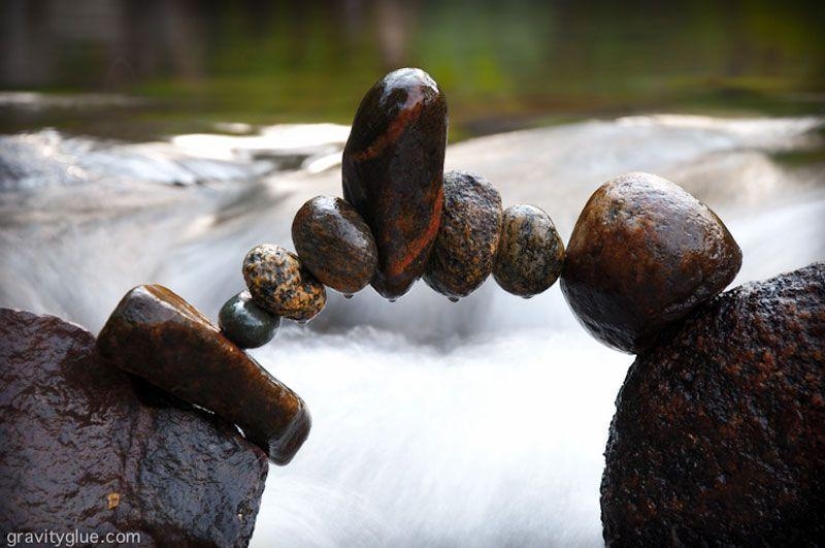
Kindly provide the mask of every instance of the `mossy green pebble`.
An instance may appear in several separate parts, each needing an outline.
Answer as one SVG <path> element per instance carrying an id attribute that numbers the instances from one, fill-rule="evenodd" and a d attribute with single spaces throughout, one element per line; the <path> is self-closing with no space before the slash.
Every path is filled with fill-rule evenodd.
<path id="1" fill-rule="evenodd" d="M 267 244 L 262 244 L 249 251 L 243 262 L 243 275 L 250 293 L 256 305 L 275 315 L 302 322 L 310 320 L 322 310 L 326 303 L 326 292 L 324 287 L 301 263 L 296 255 L 278 246 Z"/>

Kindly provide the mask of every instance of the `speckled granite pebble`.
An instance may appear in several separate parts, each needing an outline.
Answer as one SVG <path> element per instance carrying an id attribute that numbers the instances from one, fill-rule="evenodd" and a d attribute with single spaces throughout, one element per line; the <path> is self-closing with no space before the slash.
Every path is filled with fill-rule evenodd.
<path id="1" fill-rule="evenodd" d="M 252 249 L 246 256 L 243 263 L 243 275 L 251 295 L 256 304 L 273 314 L 302 322 L 310 320 L 322 310 L 326 303 L 326 292 L 324 287 L 307 269 L 303 268 L 297 256 L 280 247 L 268 244 L 262 244 Z"/>
<path id="2" fill-rule="evenodd" d="M 560 275 L 565 256 L 564 245 L 549 215 L 534 205 L 519 204 L 510 207 L 505 210 L 503 217 L 501 240 L 493 272 L 494 277 L 499 285 L 508 292 L 524 297 L 529 297 L 543 292 L 553 285 Z"/>

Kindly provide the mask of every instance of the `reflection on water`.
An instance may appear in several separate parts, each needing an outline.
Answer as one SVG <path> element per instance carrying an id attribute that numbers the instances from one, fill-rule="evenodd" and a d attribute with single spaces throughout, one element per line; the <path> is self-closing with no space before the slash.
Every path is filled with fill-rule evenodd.
<path id="1" fill-rule="evenodd" d="M 97 134 L 139 137 L 198 129 L 197 120 L 266 123 L 297 121 L 331 121 L 348 123 L 364 90 L 386 70 L 405 64 L 426 67 L 447 92 L 456 137 L 530 125 L 577 113 L 611 113 L 664 107 L 763 110 L 791 113 L 823 111 L 825 84 L 825 11 L 815 2 L 648 2 L 550 2 L 538 0 L 513 2 L 364 0 L 211 2 L 124 0 L 6 0 L 0 4 L 0 88 L 66 90 L 128 93 L 154 99 L 154 105 L 88 113 L 7 108 L 0 111 L 0 131 L 6 132 L 48 124 Z"/>

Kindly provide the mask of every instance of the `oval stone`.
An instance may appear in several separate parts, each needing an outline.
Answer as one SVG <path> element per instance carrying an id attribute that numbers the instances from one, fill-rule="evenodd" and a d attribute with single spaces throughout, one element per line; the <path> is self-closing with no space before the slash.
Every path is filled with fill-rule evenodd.
<path id="1" fill-rule="evenodd" d="M 676 184 L 655 175 L 638 172 L 621 176 L 606 183 L 593 194 L 579 217 L 569 242 L 561 286 L 567 301 L 584 327 L 595 337 L 609 346 L 631 353 L 639 353 L 650 347 L 661 331 L 722 291 L 736 276 L 742 261 L 741 250 L 721 220 L 709 208 Z"/>
<path id="2" fill-rule="evenodd" d="M 377 263 L 377 252 L 375 242 L 369 228 L 354 208 L 348 203 L 337 197 L 319 196 L 307 202 L 300 208 L 294 219 L 292 227 L 292 236 L 295 247 L 302 264 L 322 283 L 336 290 L 349 295 L 356 293 L 368 285 L 374 274 Z"/>
<path id="3" fill-rule="evenodd" d="M 503 215 L 501 238 L 494 268 L 493 275 L 500 287 L 510 293 L 527 298 L 543 292 L 553 285 L 560 275 L 565 255 L 564 245 L 550 216 L 541 209 L 533 205 L 519 204 L 507 208 Z"/>
<path id="4" fill-rule="evenodd" d="M 222 334 L 241 348 L 257 348 L 266 344 L 272 340 L 275 335 L 280 324 L 280 317 L 271 314 L 254 303 L 249 291 L 242 291 L 227 301 L 220 310 L 218 318 Z"/>
<path id="5" fill-rule="evenodd" d="M 447 109 L 446 100 L 433 79 L 421 69 L 405 68 L 389 73 L 368 91 L 358 108 L 343 155 L 342 169 L 344 198 L 353 205 L 369 226 L 376 241 L 378 253 L 378 267 L 371 283 L 378 293 L 391 300 L 403 295 L 424 272 L 429 254 L 438 232 L 443 198 L 442 176 L 447 134 Z"/>
<path id="6" fill-rule="evenodd" d="M 453 299 L 467 296 L 481 285 L 492 272 L 499 243 L 502 220 L 502 207 L 500 194 L 496 188 L 481 176 L 464 172 L 452 171 L 444 174 L 444 203 L 439 232 L 428 262 L 424 280 L 434 290 Z"/>
<path id="7" fill-rule="evenodd" d="M 272 314 L 303 322 L 310 320 L 322 310 L 326 303 L 326 292 L 324 287 L 307 269 L 303 268 L 297 256 L 278 246 L 262 244 L 252 249 L 246 256 L 243 263 L 243 275 L 254 303 Z"/>

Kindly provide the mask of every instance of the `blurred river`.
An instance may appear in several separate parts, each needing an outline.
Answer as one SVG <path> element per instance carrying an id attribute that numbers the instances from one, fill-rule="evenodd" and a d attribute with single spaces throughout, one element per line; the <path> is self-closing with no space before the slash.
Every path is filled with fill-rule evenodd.
<path id="1" fill-rule="evenodd" d="M 334 293 L 324 314 L 305 328 L 288 323 L 273 343 L 251 354 L 308 402 L 315 421 L 311 437 L 290 466 L 271 469 L 253 540 L 253 546 L 601 546 L 598 499 L 604 447 L 616 395 L 632 358 L 600 346 L 577 325 L 556 286 L 529 301 L 504 294 L 491 279 L 476 293 L 454 305 L 420 282 L 398 302 L 390 305 L 368 289 L 349 301 Z M 131 144 L 43 130 L 0 138 L 0 304 L 60 315 L 97 331 L 124 292 L 138 283 L 163 283 L 214 318 L 222 302 L 244 287 L 239 266 L 246 251 L 261 241 L 290 246 L 291 218 L 304 201 L 318 194 L 340 194 L 339 155 L 349 128 L 327 124 L 257 128 L 245 135 L 187 134 L 162 141 Z M 608 178 L 634 169 L 655 172 L 681 184 L 720 214 L 743 249 L 745 263 L 735 284 L 768 277 L 825 258 L 825 163 L 821 155 L 823 119 L 814 117 L 727 119 L 699 116 L 651 115 L 584 122 L 472 139 L 448 148 L 446 165 L 485 174 L 501 191 L 505 206 L 520 202 L 536 203 L 553 217 L 565 241 L 589 195 Z"/>

